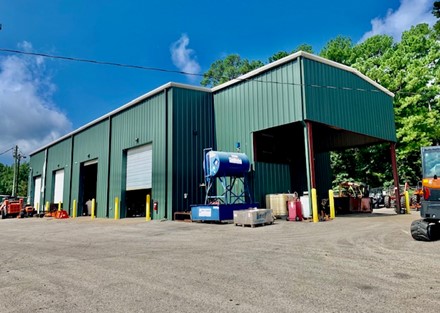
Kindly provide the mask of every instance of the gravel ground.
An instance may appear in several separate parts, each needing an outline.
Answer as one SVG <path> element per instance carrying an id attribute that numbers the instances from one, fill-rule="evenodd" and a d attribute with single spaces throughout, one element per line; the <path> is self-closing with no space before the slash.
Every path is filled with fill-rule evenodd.
<path id="1" fill-rule="evenodd" d="M 409 232 L 411 221 L 419 218 L 418 211 L 408 215 L 395 215 L 392 209 L 378 209 L 373 214 L 341 216 L 332 221 L 319 223 L 278 221 L 273 225 L 261 227 L 238 227 L 232 224 L 211 224 L 158 221 L 146 222 L 142 219 L 127 219 L 121 220 L 80 218 L 64 220 L 56 220 L 49 218 L 9 219 L 0 221 L 0 312 L 329 312 L 438 312 L 440 303 L 440 277 L 438 273 L 440 261 L 440 242 L 415 242 Z"/>

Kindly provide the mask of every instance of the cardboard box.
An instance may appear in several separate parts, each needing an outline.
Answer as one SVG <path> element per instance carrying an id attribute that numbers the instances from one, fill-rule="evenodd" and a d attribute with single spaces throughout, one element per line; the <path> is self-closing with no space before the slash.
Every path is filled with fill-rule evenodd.
<path id="1" fill-rule="evenodd" d="M 249 226 L 253 227 L 256 225 L 267 225 L 273 223 L 273 211 L 270 209 L 253 209 L 249 210 L 234 211 L 234 225 Z"/>

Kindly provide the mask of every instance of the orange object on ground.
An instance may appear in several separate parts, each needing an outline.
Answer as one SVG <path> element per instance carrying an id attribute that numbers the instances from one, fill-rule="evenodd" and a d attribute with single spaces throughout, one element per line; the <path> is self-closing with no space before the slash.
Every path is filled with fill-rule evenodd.
<path id="1" fill-rule="evenodd" d="M 55 216 L 53 216 L 57 219 L 62 219 L 69 218 L 69 217 L 68 213 L 64 210 L 59 210 L 61 211 L 56 211 Z"/>

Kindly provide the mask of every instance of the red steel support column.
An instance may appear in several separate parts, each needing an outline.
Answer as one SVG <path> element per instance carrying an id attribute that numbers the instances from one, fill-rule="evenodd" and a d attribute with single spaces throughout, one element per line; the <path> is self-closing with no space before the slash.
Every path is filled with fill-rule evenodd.
<path id="1" fill-rule="evenodd" d="M 313 141 L 312 125 L 310 121 L 305 121 L 306 125 L 307 125 L 308 143 L 309 157 L 310 173 L 311 187 L 316 189 L 315 172 L 314 156 Z"/>
<path id="2" fill-rule="evenodd" d="M 393 176 L 394 180 L 395 192 L 395 204 L 396 208 L 395 209 L 396 213 L 404 213 L 401 208 L 400 197 L 400 190 L 398 174 L 396 158 L 396 153 L 395 148 L 396 144 L 391 142 L 390 147 L 391 157 Z"/>

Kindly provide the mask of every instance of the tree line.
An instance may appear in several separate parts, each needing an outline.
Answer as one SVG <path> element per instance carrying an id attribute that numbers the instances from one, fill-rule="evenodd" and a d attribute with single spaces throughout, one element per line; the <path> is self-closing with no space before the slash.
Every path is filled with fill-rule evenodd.
<path id="1" fill-rule="evenodd" d="M 421 170 L 420 147 L 440 144 L 440 20 L 432 27 L 424 23 L 412 26 L 409 30 L 403 32 L 400 42 L 394 42 L 392 37 L 385 35 L 376 35 L 360 43 L 354 43 L 350 37 L 342 36 L 329 40 L 318 54 L 322 57 L 353 67 L 395 94 L 393 102 L 394 106 L 397 140 L 396 151 L 400 181 L 406 181 L 414 185 L 420 180 Z M 390 164 L 389 145 L 382 144 L 363 148 L 354 148 L 339 152 L 331 152 L 331 164 L 333 172 L 333 184 L 335 185 L 344 180 L 362 181 L 374 187 L 392 184 L 392 170 Z M 246 59 L 237 54 L 231 54 L 220 60 L 215 61 L 204 75 L 201 85 L 206 86 L 216 86 L 265 65 L 263 61 Z M 268 58 L 269 63 L 301 50 L 314 53 L 312 46 L 303 44 L 291 51 L 278 51 Z M 440 1 L 435 1 L 432 12 L 439 20 L 440 18 Z"/>
<path id="2" fill-rule="evenodd" d="M 12 195 L 13 184 L 14 170 L 14 165 L 9 166 L 0 163 L 0 195 Z M 17 196 L 26 196 L 28 191 L 28 178 L 30 169 L 28 162 L 20 164 L 18 181 Z"/>
<path id="3" fill-rule="evenodd" d="M 421 171 L 420 147 L 440 144 L 440 1 L 435 1 L 432 12 L 439 20 L 433 27 L 423 24 L 413 26 L 402 34 L 401 42 L 394 42 L 392 37 L 385 35 L 374 36 L 361 43 L 354 43 L 350 37 L 340 36 L 329 40 L 318 54 L 323 57 L 352 67 L 374 80 L 395 94 L 394 101 L 395 120 L 397 133 L 397 160 L 400 180 L 415 184 L 420 179 Z M 345 180 L 363 181 L 371 186 L 391 185 L 392 175 L 389 159 L 389 145 L 376 145 L 370 147 L 349 149 L 341 152 L 331 152 L 331 164 L 334 175 L 333 180 L 334 186 Z M 215 61 L 204 75 L 200 85 L 207 86 L 216 86 L 265 65 L 262 60 L 249 60 L 237 54 L 231 54 L 222 59 Z M 14 168 L 0 163 L 0 195 L 10 195 L 12 191 Z M 18 195 L 23 196 L 27 195 L 29 163 L 21 163 L 18 184 Z M 269 63 L 299 51 L 314 53 L 312 45 L 303 44 L 290 51 L 278 51 L 268 58 Z"/>

